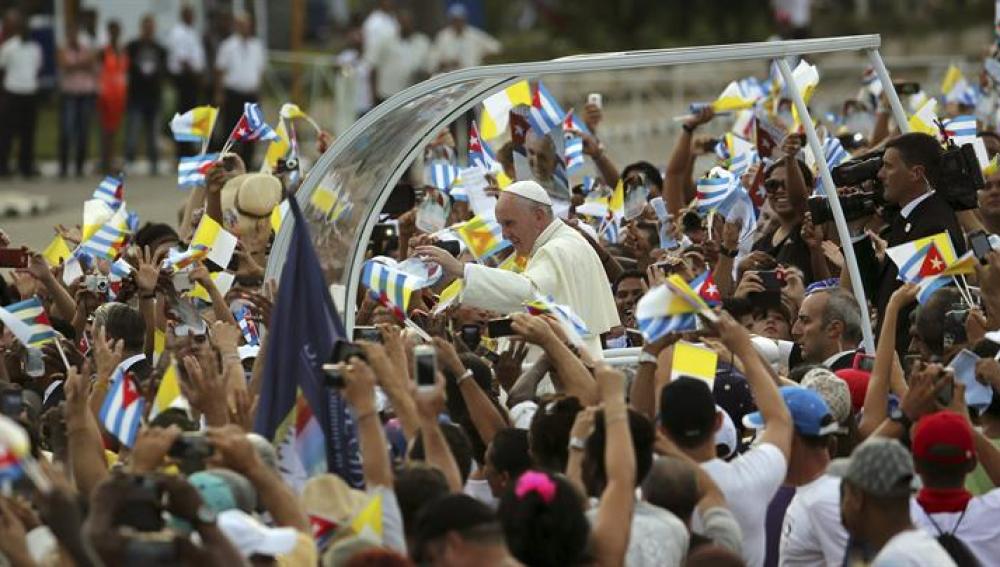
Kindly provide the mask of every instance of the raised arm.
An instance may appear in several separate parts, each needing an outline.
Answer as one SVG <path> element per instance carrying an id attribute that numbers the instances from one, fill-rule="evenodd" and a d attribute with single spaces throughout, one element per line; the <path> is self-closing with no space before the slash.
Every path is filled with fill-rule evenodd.
<path id="1" fill-rule="evenodd" d="M 438 417 L 445 407 L 444 377 L 438 372 L 433 389 L 422 391 L 418 389 L 414 395 L 420 420 L 420 432 L 423 443 L 426 461 L 442 471 L 448 483 L 450 490 L 454 493 L 461 493 L 464 487 L 461 472 L 441 429 Z"/>
<path id="2" fill-rule="evenodd" d="M 359 358 L 353 358 L 349 364 L 341 366 L 345 384 L 343 395 L 353 409 L 357 422 L 365 481 L 367 486 L 376 486 L 393 487 L 393 475 L 389 459 L 387 445 L 375 405 L 375 374 L 367 363 Z"/>
<path id="3" fill-rule="evenodd" d="M 601 496 L 592 538 L 595 555 L 599 565 L 607 566 L 623 565 L 630 538 L 630 530 L 635 500 L 636 463 L 629 423 L 628 411 L 625 401 L 625 376 L 607 365 L 602 365 L 595 371 L 603 409 L 602 414 L 606 435 L 605 452 L 604 458 L 607 483 Z"/>
<path id="4" fill-rule="evenodd" d="M 513 331 L 524 337 L 527 341 L 544 349 L 556 371 L 552 379 L 559 389 L 568 395 L 578 397 L 583 405 L 591 405 L 597 402 L 597 389 L 589 371 L 580 359 L 567 345 L 562 342 L 549 325 L 538 317 L 522 313 L 516 313 L 511 316 Z"/>
<path id="5" fill-rule="evenodd" d="M 710 121 L 714 117 L 714 112 L 710 106 L 706 106 L 697 113 L 683 122 L 682 127 L 667 164 L 666 177 L 664 184 L 664 196 L 669 213 L 677 217 L 684 206 L 684 196 L 685 188 L 690 180 L 693 132 L 700 126 Z"/>
<path id="6" fill-rule="evenodd" d="M 863 437 L 870 436 L 888 415 L 888 396 L 896 363 L 896 332 L 899 311 L 914 301 L 919 290 L 915 284 L 905 284 L 894 292 L 889 301 L 885 310 L 880 334 L 876 349 L 874 366 L 870 377 L 864 401 L 862 418 L 858 427 L 859 434 Z"/>
<path id="7" fill-rule="evenodd" d="M 471 369 L 466 369 L 452 344 L 439 337 L 435 337 L 434 344 L 442 370 L 446 375 L 446 379 L 455 381 L 467 408 L 470 419 L 484 444 L 489 444 L 498 431 L 509 427 L 507 420 L 497 409 L 473 377 Z"/>
<path id="8" fill-rule="evenodd" d="M 801 219 L 808 210 L 808 199 L 812 191 L 812 187 L 807 187 L 802 171 L 799 166 L 798 155 L 802 148 L 803 136 L 799 134 L 788 134 L 782 143 L 782 151 L 785 157 L 784 167 L 786 174 L 785 187 L 788 199 L 790 203 L 798 213 Z"/>

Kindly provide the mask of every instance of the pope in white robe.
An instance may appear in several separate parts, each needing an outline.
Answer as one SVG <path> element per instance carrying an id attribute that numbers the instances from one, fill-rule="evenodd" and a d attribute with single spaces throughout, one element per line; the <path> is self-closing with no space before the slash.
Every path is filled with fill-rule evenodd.
<path id="1" fill-rule="evenodd" d="M 543 188 L 535 181 L 521 181 L 510 185 L 502 192 L 495 209 L 496 219 L 503 231 L 503 237 L 510 241 L 518 255 L 529 257 L 522 274 L 472 263 L 463 264 L 438 248 L 422 247 L 417 252 L 440 264 L 448 275 L 464 278 L 464 289 L 460 298 L 462 304 L 506 314 L 524 311 L 523 303 L 539 296 L 551 296 L 555 303 L 568 306 L 585 324 L 590 333 L 582 338 L 588 350 L 599 357 L 601 352 L 600 335 L 620 324 L 611 286 L 599 257 L 588 242 L 575 230 L 554 216 L 551 201 Z"/>

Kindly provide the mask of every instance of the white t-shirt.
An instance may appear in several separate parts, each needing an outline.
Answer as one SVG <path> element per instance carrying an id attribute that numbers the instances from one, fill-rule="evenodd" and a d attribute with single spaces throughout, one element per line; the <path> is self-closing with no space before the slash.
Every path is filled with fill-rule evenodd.
<path id="1" fill-rule="evenodd" d="M 475 479 L 469 478 L 463 489 L 463 493 L 472 497 L 496 510 L 499 504 L 498 499 L 492 495 L 492 491 L 486 479 Z"/>
<path id="2" fill-rule="evenodd" d="M 224 87 L 244 94 L 256 93 L 259 88 L 266 62 L 266 54 L 262 43 L 255 37 L 244 38 L 238 34 L 232 34 L 221 43 L 217 52 L 215 68 L 222 73 L 222 83 Z"/>
<path id="3" fill-rule="evenodd" d="M 784 480 L 787 469 L 787 462 L 779 447 L 769 443 L 762 443 L 729 463 L 717 458 L 700 464 L 702 468 L 709 474 L 725 496 L 728 506 L 739 523 L 743 536 L 743 557 L 749 567 L 758 567 L 763 565 L 765 557 L 765 521 L 768 504 Z M 696 513 L 692 519 L 692 531 L 702 533 L 700 520 Z"/>
<path id="4" fill-rule="evenodd" d="M 418 72 L 427 68 L 429 62 L 430 46 L 430 41 L 425 35 L 418 33 L 413 33 L 404 39 L 396 34 L 385 37 L 382 41 L 375 45 L 372 59 L 375 69 L 377 94 L 379 98 L 387 98 L 414 84 L 414 80 Z"/>
<path id="5" fill-rule="evenodd" d="M 497 40 L 488 34 L 472 26 L 466 25 L 461 34 L 457 34 L 452 26 L 448 26 L 441 30 L 435 38 L 434 49 L 435 71 L 471 67 L 481 65 L 485 56 L 500 52 L 501 45 Z"/>
<path id="6" fill-rule="evenodd" d="M 364 57 L 371 62 L 378 44 L 386 38 L 394 35 L 398 35 L 399 29 L 399 25 L 394 16 L 380 9 L 377 9 L 372 11 L 362 24 L 362 30 Z"/>
<path id="7" fill-rule="evenodd" d="M 182 72 L 182 64 L 187 63 L 190 67 L 192 72 L 199 73 L 203 71 L 205 66 L 205 53 L 201 39 L 195 29 L 181 22 L 175 25 L 168 36 L 167 45 L 167 66 L 170 74 L 178 74 Z"/>
<path id="8" fill-rule="evenodd" d="M 936 539 L 920 529 L 915 529 L 902 532 L 891 538 L 875 557 L 870 567 L 954 567 L 955 563 Z"/>
<path id="9" fill-rule="evenodd" d="M 689 534 L 683 522 L 667 510 L 640 500 L 636 502 L 632 519 L 630 536 L 625 563 L 629 567 L 680 567 L 687 555 L 689 542 Z M 588 519 L 592 524 L 597 518 L 598 508 L 593 508 L 587 512 Z"/>
<path id="10" fill-rule="evenodd" d="M 982 565 L 988 565 L 1000 561 L 1000 489 L 995 489 L 985 494 L 971 499 L 967 505 L 964 517 L 958 522 L 961 513 L 937 513 L 930 515 L 933 524 L 924 510 L 917 502 L 915 498 L 911 499 L 911 517 L 914 524 L 935 538 L 938 534 L 938 527 L 944 533 L 952 533 L 965 544 L 978 559 Z"/>
<path id="11" fill-rule="evenodd" d="M 3 88 L 10 93 L 22 95 L 34 94 L 38 89 L 38 74 L 42 66 L 42 53 L 37 41 L 23 41 L 21 36 L 14 36 L 4 42 L 0 48 L 0 70 L 4 71 Z"/>
<path id="12" fill-rule="evenodd" d="M 812 566 L 824 564 L 830 567 L 841 567 L 848 540 L 848 533 L 841 523 L 840 504 L 840 490 L 841 478 L 824 475 L 811 482 L 798 488 L 785 513 L 780 538 L 780 566 Z"/>

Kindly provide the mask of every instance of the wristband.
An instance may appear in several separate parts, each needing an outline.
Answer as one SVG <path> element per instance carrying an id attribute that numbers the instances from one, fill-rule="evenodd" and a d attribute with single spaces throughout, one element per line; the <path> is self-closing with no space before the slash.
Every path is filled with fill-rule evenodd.
<path id="1" fill-rule="evenodd" d="M 693 134 L 696 128 L 696 126 L 691 126 L 685 123 L 681 125 L 682 129 L 689 135 Z"/>
<path id="2" fill-rule="evenodd" d="M 462 383 L 468 379 L 472 378 L 473 374 L 472 370 L 467 369 L 462 375 L 457 378 L 455 382 L 457 386 L 461 386 Z"/>
<path id="3" fill-rule="evenodd" d="M 586 441 L 584 438 L 576 437 L 570 437 L 568 448 L 571 450 L 585 451 L 586 447 Z"/>
<path id="4" fill-rule="evenodd" d="M 730 258 L 734 258 L 739 254 L 737 249 L 731 250 L 724 246 L 719 245 L 720 254 Z"/>
<path id="5" fill-rule="evenodd" d="M 649 363 L 654 365 L 658 365 L 658 361 L 656 356 L 650 353 L 645 351 L 641 351 L 638 357 L 638 364 Z"/>
<path id="6" fill-rule="evenodd" d="M 157 294 L 153 293 L 151 294 L 140 294 L 139 299 L 144 300 L 155 299 Z"/>

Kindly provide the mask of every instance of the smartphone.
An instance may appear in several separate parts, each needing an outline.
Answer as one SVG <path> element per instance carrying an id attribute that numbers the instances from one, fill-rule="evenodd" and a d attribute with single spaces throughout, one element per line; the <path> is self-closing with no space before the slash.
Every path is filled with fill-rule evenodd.
<path id="1" fill-rule="evenodd" d="M 983 231 L 978 231 L 969 235 L 969 240 L 975 256 L 979 261 L 983 265 L 987 264 L 987 254 L 993 249 L 991 244 L 989 241 L 989 235 Z"/>
<path id="2" fill-rule="evenodd" d="M 13 418 L 17 418 L 21 413 L 23 409 L 23 394 L 20 389 L 10 388 L 3 390 L 0 394 L 0 414 Z"/>
<path id="3" fill-rule="evenodd" d="M 670 216 L 665 202 L 663 198 L 658 196 L 650 200 L 650 203 L 657 217 L 660 222 L 667 222 Z"/>
<path id="4" fill-rule="evenodd" d="M 501 337 L 512 336 L 516 334 L 512 328 L 512 320 L 509 318 L 502 318 L 498 319 L 494 319 L 487 322 L 487 335 L 492 338 L 497 338 Z"/>
<path id="5" fill-rule="evenodd" d="M 324 376 L 324 386 L 328 388 L 337 389 L 343 389 L 345 386 L 343 376 L 336 364 L 328 363 L 322 365 L 322 369 Z"/>
<path id="6" fill-rule="evenodd" d="M 432 245 L 448 252 L 451 256 L 456 257 L 461 253 L 461 246 L 459 242 L 455 240 L 449 240 L 443 241 L 439 240 Z"/>
<path id="7" fill-rule="evenodd" d="M 432 389 L 435 383 L 436 367 L 436 352 L 433 346 L 425 345 L 419 345 L 414 348 L 414 373 L 416 380 L 418 390 L 425 390 Z"/>
<path id="8" fill-rule="evenodd" d="M 943 406 L 949 406 L 953 400 L 954 392 L 954 373 L 950 372 L 944 372 L 934 381 L 939 384 L 941 380 L 947 380 L 948 382 L 947 386 L 939 390 L 936 397 L 937 402 Z"/>
<path id="9" fill-rule="evenodd" d="M 921 91 L 919 82 L 901 82 L 897 83 L 894 83 L 894 87 L 898 95 L 908 96 L 916 94 Z"/>
<path id="10" fill-rule="evenodd" d="M 377 328 L 373 326 L 355 326 L 353 333 L 353 341 L 364 341 L 377 343 L 381 343 L 382 338 L 381 334 Z"/>
<path id="11" fill-rule="evenodd" d="M 202 433 L 198 432 L 185 432 L 178 437 L 171 446 L 168 451 L 168 456 L 182 460 L 198 459 L 203 460 L 214 453 L 214 447 Z"/>
<path id="12" fill-rule="evenodd" d="M 463 342 L 469 349 L 474 351 L 479 345 L 481 341 L 481 329 L 479 325 L 475 324 L 466 324 L 461 327 L 461 338 Z"/>
<path id="13" fill-rule="evenodd" d="M 37 378 L 45 375 L 45 365 L 43 352 L 39 349 L 32 347 L 28 347 L 25 351 L 25 355 L 24 372 L 30 377 Z"/>
<path id="14" fill-rule="evenodd" d="M 757 271 L 756 273 L 760 279 L 763 286 L 767 291 L 780 291 L 784 284 L 783 274 L 781 274 L 775 270 L 763 270 L 761 271 Z"/>
<path id="15" fill-rule="evenodd" d="M 852 368 L 858 370 L 860 370 L 871 373 L 874 367 L 875 356 L 859 352 L 854 356 Z"/>
<path id="16" fill-rule="evenodd" d="M 598 108 L 603 108 L 603 97 L 601 93 L 591 93 L 587 95 L 587 103 L 592 104 Z"/>
<path id="17" fill-rule="evenodd" d="M 332 356 L 332 363 L 345 363 L 349 362 L 351 358 L 356 357 L 366 361 L 366 359 L 362 350 L 359 346 L 351 342 L 343 340 L 338 340 L 334 345 Z"/>
<path id="18" fill-rule="evenodd" d="M 2 248 L 0 251 L 0 267 L 7 268 L 27 268 L 29 257 L 26 249 L 22 248 Z"/>

